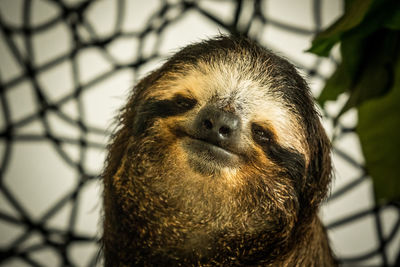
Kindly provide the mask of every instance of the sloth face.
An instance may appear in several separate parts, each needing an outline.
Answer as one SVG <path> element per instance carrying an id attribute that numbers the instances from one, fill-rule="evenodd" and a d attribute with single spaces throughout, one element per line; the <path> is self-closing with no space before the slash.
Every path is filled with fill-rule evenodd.
<path id="1" fill-rule="evenodd" d="M 218 176 L 221 180 L 225 176 L 235 176 L 253 164 L 264 166 L 274 166 L 281 169 L 290 168 L 290 166 L 284 166 L 286 161 L 296 161 L 300 170 L 286 170 L 293 175 L 293 171 L 304 173 L 305 164 L 308 148 L 305 144 L 304 130 L 293 105 L 285 102 L 283 94 L 266 72 L 266 80 L 255 80 L 251 69 L 242 69 L 251 67 L 242 59 L 238 59 L 244 61 L 232 66 L 224 62 L 211 66 L 206 62 L 198 62 L 196 66 L 190 66 L 182 73 L 174 73 L 160 79 L 143 93 L 143 98 L 134 122 L 137 134 L 163 135 L 175 141 L 173 155 L 181 155 L 184 163 L 194 171 L 205 176 Z"/>
<path id="2" fill-rule="evenodd" d="M 111 187 L 109 195 L 105 197 L 106 214 L 109 199 L 121 212 L 117 215 L 119 223 L 148 237 L 149 232 L 154 232 L 151 243 L 161 248 L 165 246 L 184 247 L 188 250 L 201 247 L 208 251 L 213 250 L 207 244 L 218 244 L 218 239 L 235 238 L 239 233 L 247 235 L 246 240 L 264 240 L 262 250 L 275 249 L 271 244 L 287 243 L 298 221 L 306 221 L 314 215 L 321 200 L 325 195 L 330 176 L 329 143 L 322 128 L 307 86 L 291 64 L 247 40 L 223 37 L 184 48 L 174 56 L 159 69 L 142 80 L 125 108 L 121 117 L 122 126 L 117 134 L 111 147 L 105 177 L 105 193 Z"/>

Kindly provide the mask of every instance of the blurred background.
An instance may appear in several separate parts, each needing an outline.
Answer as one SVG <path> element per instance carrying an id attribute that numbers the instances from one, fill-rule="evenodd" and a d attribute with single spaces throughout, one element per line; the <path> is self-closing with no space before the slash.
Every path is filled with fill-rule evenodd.
<path id="1" fill-rule="evenodd" d="M 334 47 L 329 58 L 321 58 L 306 52 L 315 34 L 330 25 L 344 13 L 343 0 L 247 0 L 243 1 L 215 0 L 188 1 L 184 0 L 102 0 L 96 1 L 74 0 L 0 0 L 0 256 L 0 266 L 98 266 L 102 261 L 97 259 L 102 228 L 102 187 L 99 175 L 103 166 L 106 144 L 113 128 L 113 118 L 125 101 L 134 84 L 148 72 L 155 69 L 182 46 L 224 33 L 238 33 L 245 34 L 292 62 L 307 80 L 315 97 L 319 95 L 327 79 L 334 71 L 341 59 L 338 47 Z M 330 196 L 321 210 L 322 219 L 327 227 L 333 248 L 341 263 L 348 266 L 394 266 L 400 262 L 400 208 L 395 205 L 377 205 L 374 199 L 371 179 L 367 174 L 359 140 L 354 130 L 357 120 L 357 110 L 350 110 L 335 123 L 333 122 L 348 96 L 344 93 L 335 101 L 328 101 L 321 110 L 324 125 L 334 144 L 333 154 L 335 174 Z"/>

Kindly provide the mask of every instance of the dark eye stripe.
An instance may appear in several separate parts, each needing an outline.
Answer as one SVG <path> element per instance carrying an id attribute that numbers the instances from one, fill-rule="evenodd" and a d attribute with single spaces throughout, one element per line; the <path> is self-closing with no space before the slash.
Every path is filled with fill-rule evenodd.
<path id="1" fill-rule="evenodd" d="M 197 103 L 197 102 L 195 99 L 182 96 L 183 95 L 176 95 L 173 99 L 172 101 L 175 102 L 176 106 L 176 108 L 181 110 L 183 111 L 187 111 L 193 108 Z"/>
<path id="2" fill-rule="evenodd" d="M 273 133 L 269 130 L 264 128 L 261 126 L 257 124 L 253 123 L 251 128 L 253 136 L 253 138 L 257 144 L 258 143 L 260 146 L 264 146 L 267 145 L 271 142 L 273 142 L 274 137 Z"/>
<path id="3" fill-rule="evenodd" d="M 303 155 L 294 149 L 286 148 L 280 145 L 276 140 L 273 133 L 257 124 L 253 123 L 252 126 L 252 132 L 254 141 L 262 148 L 266 156 L 273 162 L 284 169 L 286 174 L 290 176 L 295 182 L 300 182 L 305 173 L 305 160 Z"/>
<path id="4" fill-rule="evenodd" d="M 185 97 L 181 95 L 176 95 L 174 98 L 166 100 L 157 100 L 152 98 L 148 100 L 140 106 L 135 118 L 134 123 L 133 129 L 135 134 L 141 134 L 153 123 L 156 118 L 163 118 L 177 115 L 182 114 L 192 109 L 198 102 L 194 99 Z"/>

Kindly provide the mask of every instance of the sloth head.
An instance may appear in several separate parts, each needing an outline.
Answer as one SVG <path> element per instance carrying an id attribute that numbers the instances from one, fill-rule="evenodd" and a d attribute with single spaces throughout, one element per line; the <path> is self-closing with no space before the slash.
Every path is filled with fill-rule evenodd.
<path id="1" fill-rule="evenodd" d="M 190 248 L 202 246 L 212 239 L 215 245 L 221 240 L 237 238 L 237 232 L 246 235 L 246 242 L 251 242 L 256 235 L 267 241 L 262 250 L 268 246 L 272 254 L 274 246 L 287 244 L 294 233 L 313 218 L 321 201 L 325 197 L 330 177 L 329 142 L 321 125 L 307 85 L 291 64 L 247 39 L 222 36 L 217 38 L 185 47 L 166 62 L 163 66 L 146 77 L 140 82 L 122 112 L 120 119 L 121 126 L 111 145 L 105 176 L 105 206 L 118 217 L 118 223 L 135 229 L 139 233 L 158 232 L 151 244 L 159 244 L 160 248 L 169 244 Z"/>

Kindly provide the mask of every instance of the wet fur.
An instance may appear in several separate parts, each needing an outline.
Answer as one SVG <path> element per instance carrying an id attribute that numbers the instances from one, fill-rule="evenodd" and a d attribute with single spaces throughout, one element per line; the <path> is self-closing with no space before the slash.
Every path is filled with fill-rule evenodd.
<path id="1" fill-rule="evenodd" d="M 103 241 L 106 266 L 219 266 L 255 265 L 260 266 L 335 266 L 325 231 L 317 215 L 319 205 L 326 195 L 331 178 L 330 144 L 321 125 L 307 85 L 290 63 L 244 38 L 222 36 L 204 42 L 188 46 L 169 59 L 163 66 L 146 77 L 137 85 L 119 117 L 120 125 L 112 140 L 104 173 L 104 234 Z M 237 143 L 230 148 L 239 157 L 232 166 L 220 166 L 215 162 L 202 156 L 193 155 L 185 149 L 185 144 L 191 140 L 188 136 L 196 136 L 196 132 L 192 132 L 192 124 L 199 110 L 208 103 L 213 103 L 219 108 L 241 115 L 243 131 Z M 259 127 L 268 135 L 267 143 L 258 142 L 254 136 Z"/>

